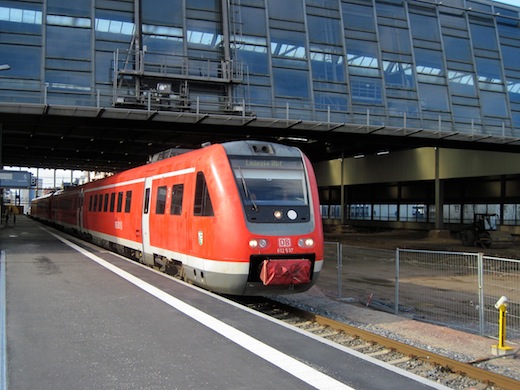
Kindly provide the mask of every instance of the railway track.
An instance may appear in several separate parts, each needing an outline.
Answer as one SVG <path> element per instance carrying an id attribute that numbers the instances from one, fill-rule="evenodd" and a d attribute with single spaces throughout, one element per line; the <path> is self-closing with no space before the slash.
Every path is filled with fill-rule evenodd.
<path id="1" fill-rule="evenodd" d="M 511 390 L 520 388 L 520 381 L 465 363 L 461 362 L 366 331 L 310 312 L 268 299 L 242 299 L 238 301 L 254 310 L 258 311 L 305 331 L 387 363 L 426 378 L 450 388 L 461 389 L 495 390 L 500 389 Z"/>

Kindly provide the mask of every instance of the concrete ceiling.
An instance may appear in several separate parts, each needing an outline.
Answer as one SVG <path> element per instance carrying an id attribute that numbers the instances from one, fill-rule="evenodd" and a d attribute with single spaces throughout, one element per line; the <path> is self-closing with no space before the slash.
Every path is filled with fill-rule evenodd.
<path id="1" fill-rule="evenodd" d="M 312 122 L 289 119 L 258 118 L 253 116 L 204 114 L 133 109 L 35 105 L 0 103 L 1 147 L 1 162 L 5 166 L 64 169 L 113 172 L 146 163 L 151 155 L 170 148 L 194 149 L 206 142 L 216 143 L 247 138 L 273 141 L 300 147 L 314 162 L 360 154 L 374 154 L 381 151 L 403 150 L 424 146 L 434 146 L 510 152 L 520 152 L 520 139 L 462 134 L 456 132 L 430 131 L 414 129 L 356 125 L 344 123 Z"/>

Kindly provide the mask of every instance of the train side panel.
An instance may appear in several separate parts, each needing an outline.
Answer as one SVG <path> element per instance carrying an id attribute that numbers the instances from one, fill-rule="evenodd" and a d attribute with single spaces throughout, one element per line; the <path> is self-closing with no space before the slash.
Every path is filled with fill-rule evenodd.
<path id="1" fill-rule="evenodd" d="M 314 284 L 321 270 L 323 261 L 323 237 L 316 180 L 310 161 L 297 149 L 279 145 L 253 141 L 241 141 L 222 145 L 215 145 L 120 173 L 75 189 L 37 200 L 30 212 L 88 236 L 96 243 L 167 271 L 181 270 L 185 279 L 208 289 L 228 294 L 247 295 L 290 293 L 305 291 Z M 284 196 L 285 190 L 292 192 L 291 198 Z"/>

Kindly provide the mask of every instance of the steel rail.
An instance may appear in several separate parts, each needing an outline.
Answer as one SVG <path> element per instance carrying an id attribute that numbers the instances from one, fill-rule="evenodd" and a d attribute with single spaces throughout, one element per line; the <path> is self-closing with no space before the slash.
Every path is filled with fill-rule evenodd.
<path id="1" fill-rule="evenodd" d="M 515 390 L 520 389 L 520 381 L 492 372 L 474 366 L 468 363 L 461 362 L 435 353 L 394 340 L 385 337 L 323 316 L 284 304 L 276 301 L 275 305 L 291 313 L 299 316 L 307 320 L 314 321 L 323 326 L 328 326 L 334 330 L 341 331 L 351 336 L 359 338 L 366 341 L 375 343 L 384 347 L 425 362 L 447 368 L 454 373 L 468 377 L 500 388 L 506 390 Z"/>

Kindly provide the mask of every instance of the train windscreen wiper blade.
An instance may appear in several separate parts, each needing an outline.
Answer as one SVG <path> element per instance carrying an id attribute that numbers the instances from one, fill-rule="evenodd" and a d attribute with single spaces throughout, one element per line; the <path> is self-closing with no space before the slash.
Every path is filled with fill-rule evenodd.
<path id="1" fill-rule="evenodd" d="M 251 203 L 255 211 L 258 212 L 259 210 L 255 201 L 247 186 L 245 178 L 240 167 L 238 167 L 239 173 L 240 173 L 242 186 L 246 197 Z"/>

